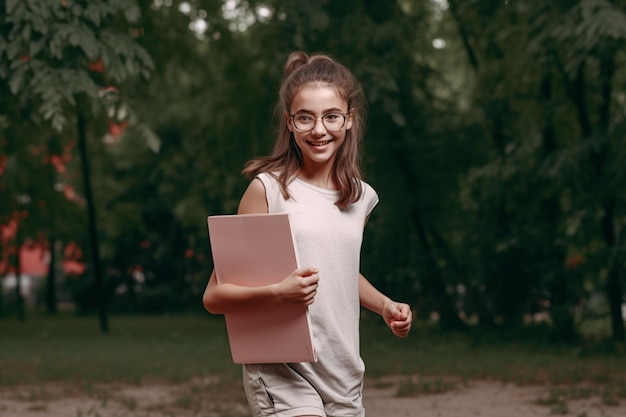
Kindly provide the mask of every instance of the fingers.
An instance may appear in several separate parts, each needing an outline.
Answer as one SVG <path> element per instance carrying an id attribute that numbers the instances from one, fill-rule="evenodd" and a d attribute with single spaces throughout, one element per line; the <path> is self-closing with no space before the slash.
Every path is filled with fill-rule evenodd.
<path id="1" fill-rule="evenodd" d="M 296 270 L 293 274 L 298 278 L 298 283 L 300 287 L 313 291 L 317 289 L 319 280 L 318 270 L 315 268 L 304 268 Z"/>
<path id="2" fill-rule="evenodd" d="M 392 331 L 396 336 L 400 337 L 404 337 L 408 336 L 411 326 L 411 321 L 406 320 L 408 321 L 399 322 L 401 321 L 395 321 L 390 323 L 390 327 Z"/>
<path id="3" fill-rule="evenodd" d="M 294 275 L 296 275 L 302 277 L 308 277 L 316 274 L 320 271 L 316 268 L 310 267 L 304 267 L 306 268 L 301 268 L 294 271 Z"/>
<path id="4" fill-rule="evenodd" d="M 317 294 L 318 282 L 319 278 L 316 274 L 315 276 L 311 276 L 301 279 L 302 290 L 304 295 L 303 299 L 308 306 L 313 303 L 315 295 Z"/>
<path id="5" fill-rule="evenodd" d="M 286 278 L 282 281 L 278 287 L 278 295 L 277 299 L 281 303 L 309 305 L 313 303 L 317 292 L 319 277 L 317 268 L 308 267 L 304 268 L 300 268 L 294 271 Z"/>
<path id="6" fill-rule="evenodd" d="M 314 287 L 308 294 L 306 294 L 303 300 L 305 305 L 309 305 L 313 304 L 315 297 L 317 293 L 317 285 L 315 285 L 315 289 Z"/>
<path id="7" fill-rule="evenodd" d="M 406 327 L 400 328 L 392 328 L 392 332 L 398 337 L 404 338 L 407 337 L 410 331 L 410 326 Z"/>
<path id="8" fill-rule="evenodd" d="M 389 326 L 394 334 L 399 337 L 406 337 L 411 329 L 412 319 L 412 312 L 410 308 L 407 304 L 399 303 L 394 303 L 391 309 L 391 314 L 392 318 L 389 322 Z"/>
<path id="9" fill-rule="evenodd" d="M 317 293 L 318 284 L 319 280 L 318 269 L 316 268 L 303 268 L 296 271 L 295 270 L 295 274 L 299 276 L 299 281 L 304 295 L 303 300 L 307 306 L 312 304 Z"/>
<path id="10" fill-rule="evenodd" d="M 407 304 L 403 304 L 397 303 L 395 306 L 395 310 L 393 313 L 394 318 L 398 320 L 404 320 L 408 317 L 411 312 L 410 308 Z"/>

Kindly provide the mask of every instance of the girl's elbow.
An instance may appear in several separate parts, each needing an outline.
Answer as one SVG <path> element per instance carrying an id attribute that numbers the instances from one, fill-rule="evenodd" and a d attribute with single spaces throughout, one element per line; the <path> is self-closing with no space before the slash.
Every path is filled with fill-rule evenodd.
<path id="1" fill-rule="evenodd" d="M 223 311 L 221 309 L 219 304 L 215 298 L 216 297 L 213 297 L 211 293 L 207 292 L 203 295 L 202 302 L 204 307 L 209 313 L 214 314 L 223 314 Z"/>

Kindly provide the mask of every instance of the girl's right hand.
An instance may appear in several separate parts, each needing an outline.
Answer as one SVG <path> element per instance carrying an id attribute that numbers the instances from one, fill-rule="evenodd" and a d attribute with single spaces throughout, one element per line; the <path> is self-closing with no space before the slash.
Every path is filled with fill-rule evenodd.
<path id="1" fill-rule="evenodd" d="M 318 269 L 314 268 L 301 268 L 296 270 L 279 283 L 275 284 L 274 292 L 277 303 L 282 303 L 304 305 L 309 305 L 313 303 L 317 291 L 319 278 Z"/>

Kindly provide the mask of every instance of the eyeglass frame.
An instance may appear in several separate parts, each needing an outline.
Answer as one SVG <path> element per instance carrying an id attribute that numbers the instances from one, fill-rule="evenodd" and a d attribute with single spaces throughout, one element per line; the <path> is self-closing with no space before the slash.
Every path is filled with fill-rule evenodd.
<path id="1" fill-rule="evenodd" d="M 320 116 L 313 115 L 309 113 L 299 113 L 289 114 L 293 125 L 296 130 L 303 133 L 309 132 L 314 129 L 318 119 L 321 119 L 323 127 L 327 130 L 333 132 L 337 132 L 341 130 L 346 124 L 348 117 L 352 115 L 352 111 L 348 111 L 347 113 L 335 112 L 331 111 Z M 297 127 L 295 120 L 295 116 L 300 114 L 309 115 L 315 118 L 315 121 L 310 129 L 306 130 L 303 130 Z M 339 115 L 343 116 L 344 120 L 342 125 L 339 129 L 335 130 L 329 130 L 325 123 L 324 118 L 329 115 Z"/>

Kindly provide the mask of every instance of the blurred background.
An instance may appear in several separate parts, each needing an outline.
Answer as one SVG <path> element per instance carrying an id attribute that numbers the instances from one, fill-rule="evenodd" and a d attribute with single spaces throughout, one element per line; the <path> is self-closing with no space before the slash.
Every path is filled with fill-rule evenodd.
<path id="1" fill-rule="evenodd" d="M 239 173 L 246 160 L 270 152 L 277 125 L 272 111 L 285 59 L 292 50 L 328 53 L 350 68 L 361 81 L 369 102 L 364 158 L 365 177 L 382 198 L 366 227 L 361 270 L 383 293 L 411 304 L 418 318 L 446 329 L 480 328 L 513 330 L 532 327 L 548 341 L 599 340 L 624 341 L 626 274 L 626 1 L 622 0 L 306 0 L 93 0 L 0 0 L 0 318 L 24 320 L 33 312 L 51 314 L 66 310 L 97 319 L 101 331 L 108 331 L 110 314 L 204 313 L 200 299 L 212 268 L 206 216 L 234 213 L 248 181 Z"/>

